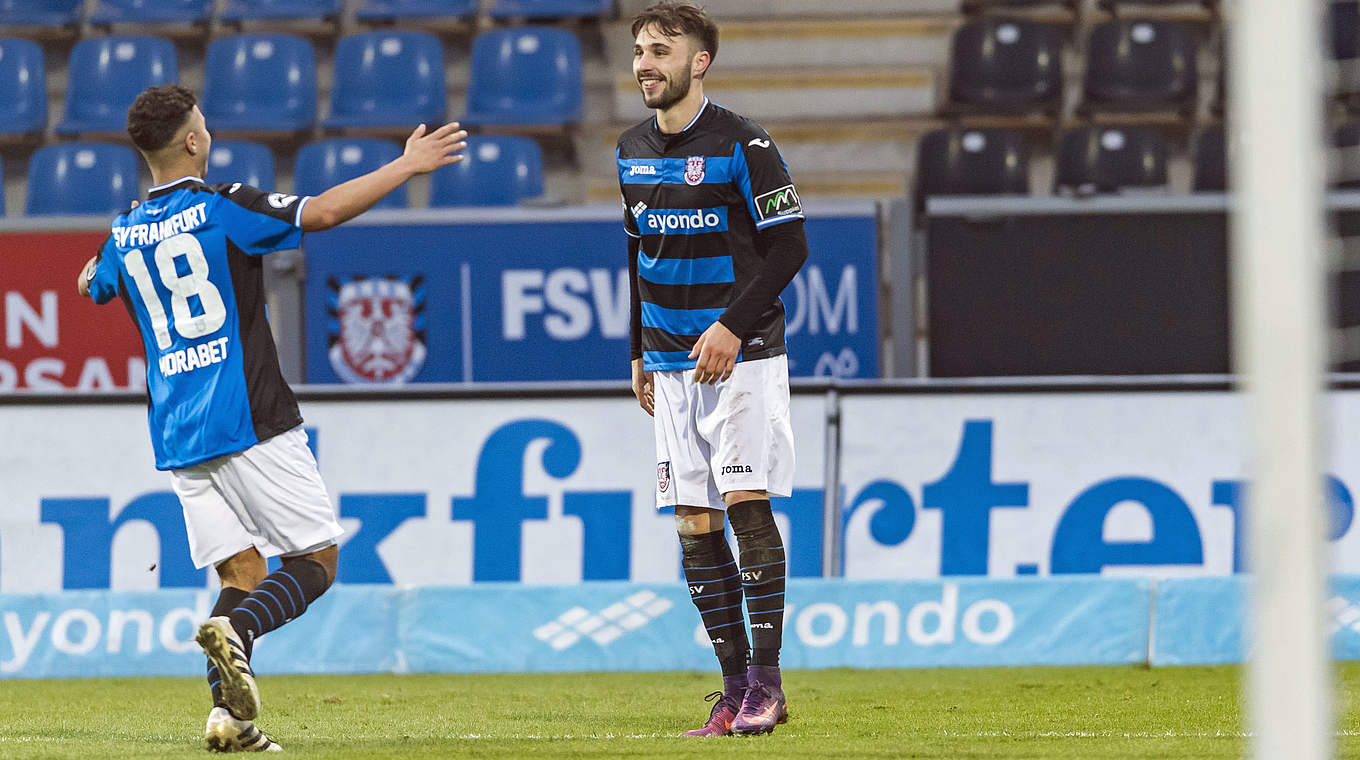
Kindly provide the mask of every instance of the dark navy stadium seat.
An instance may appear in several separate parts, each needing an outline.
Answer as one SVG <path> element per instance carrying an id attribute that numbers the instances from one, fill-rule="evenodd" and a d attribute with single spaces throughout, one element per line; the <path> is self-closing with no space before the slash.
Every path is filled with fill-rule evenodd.
<path id="1" fill-rule="evenodd" d="M 1063 82 L 1061 33 L 1056 27 L 1033 21 L 1000 17 L 988 17 L 967 23 L 955 31 L 952 41 L 950 64 L 950 98 L 952 103 L 993 112 L 1019 112 L 1054 109 L 1060 102 Z"/>
<path id="2" fill-rule="evenodd" d="M 207 21 L 212 11 L 212 0 L 101 0 L 90 20 L 98 24 L 129 23 L 190 23 Z"/>
<path id="3" fill-rule="evenodd" d="M 127 210 L 140 193 L 137 170 L 139 159 L 132 149 L 121 145 L 98 143 L 65 143 L 41 147 L 33 153 L 28 166 L 25 211 L 27 215 L 80 214 L 108 214 Z"/>
<path id="4" fill-rule="evenodd" d="M 206 55 L 202 108 L 210 129 L 244 130 L 270 132 L 290 132 L 310 128 L 316 117 L 316 73 L 313 47 L 307 40 L 289 35 L 261 34 L 220 38 L 209 44 Z"/>
<path id="5" fill-rule="evenodd" d="M 356 12 L 356 19 L 363 21 L 378 21 L 423 18 L 468 19 L 475 17 L 479 6 L 479 0 L 367 0 Z"/>
<path id="6" fill-rule="evenodd" d="M 333 186 L 374 170 L 401 155 L 402 149 L 390 141 L 370 138 L 358 139 L 335 138 L 307 144 L 300 149 L 295 160 L 294 173 L 295 193 L 302 195 L 317 195 Z M 407 206 L 407 186 L 403 184 L 377 204 L 375 208 L 403 208 Z"/>
<path id="7" fill-rule="evenodd" d="M 67 78 L 64 119 L 55 128 L 60 135 L 84 132 L 124 132 L 126 125 L 127 110 L 138 94 L 150 86 L 178 81 L 179 75 L 176 51 L 170 40 L 146 36 L 112 36 L 84 39 L 76 43 L 70 54 Z"/>
<path id="8" fill-rule="evenodd" d="M 294 20 L 327 18 L 337 16 L 341 11 L 342 0 L 229 0 L 221 15 L 221 20 L 233 23 L 256 20 Z"/>
<path id="9" fill-rule="evenodd" d="M 1227 173 L 1228 168 L 1226 144 L 1226 132 L 1224 126 L 1216 125 L 1207 128 L 1200 134 L 1194 149 L 1194 167 L 1193 190 L 1199 192 L 1226 192 L 1228 182 Z"/>
<path id="10" fill-rule="evenodd" d="M 541 152 L 536 142 L 529 138 L 512 136 L 474 136 L 469 139 L 464 161 L 432 172 L 430 206 L 478 206 L 513 205 L 523 199 L 539 197 L 543 192 L 543 162 Z"/>
<path id="11" fill-rule="evenodd" d="M 422 122 L 434 127 L 445 122 L 446 102 L 442 44 L 435 35 L 408 31 L 374 31 L 347 36 L 339 40 L 334 57 L 334 85 L 331 92 L 330 115 L 322 124 L 328 128 L 383 126 L 413 126 Z"/>
<path id="12" fill-rule="evenodd" d="M 467 114 L 462 121 L 469 124 L 559 125 L 579 121 L 582 112 L 583 96 L 581 50 L 576 35 L 564 30 L 538 27 L 523 27 L 491 31 L 478 36 L 473 43 Z"/>
<path id="13" fill-rule="evenodd" d="M 1064 131 L 1060 138 L 1057 166 L 1057 185 L 1059 189 L 1071 190 L 1081 194 L 1114 192 L 1131 188 L 1165 187 L 1167 183 L 1167 148 L 1160 134 L 1150 129 L 1128 127 L 1078 127 Z"/>
<path id="14" fill-rule="evenodd" d="M 1028 192 L 1028 152 L 1021 136 L 1009 130 L 999 129 L 969 129 L 952 128 L 933 131 L 924 135 L 918 143 L 917 186 L 919 195 L 1024 194 Z"/>
<path id="15" fill-rule="evenodd" d="M 1168 109 L 1186 110 L 1194 107 L 1198 81 L 1196 56 L 1197 45 L 1191 32 L 1183 25 L 1172 21 L 1116 19 L 1094 25 L 1089 35 L 1084 104 L 1087 109 L 1127 111 Z"/>
<path id="16" fill-rule="evenodd" d="M 41 131 L 47 123 L 47 103 L 44 58 L 41 47 L 33 41 L 21 39 L 5 38 L 0 40 L 0 134 L 11 135 L 21 135 Z"/>
<path id="17" fill-rule="evenodd" d="M 0 25 L 61 26 L 77 22 L 83 4 L 82 0 L 0 0 Z"/>
<path id="18" fill-rule="evenodd" d="M 264 190 L 274 190 L 275 178 L 275 166 L 273 153 L 267 146 L 254 142 L 221 140 L 211 143 L 206 181 L 210 183 L 238 182 Z"/>
<path id="19" fill-rule="evenodd" d="M 1346 123 L 1335 128 L 1332 134 L 1332 156 L 1328 163 L 1330 186 L 1346 190 L 1360 188 L 1360 124 Z"/>
<path id="20" fill-rule="evenodd" d="M 591 18 L 605 16 L 612 10 L 612 0 L 496 0 L 491 10 L 491 16 L 498 19 L 515 18 L 541 19 L 546 18 Z"/>

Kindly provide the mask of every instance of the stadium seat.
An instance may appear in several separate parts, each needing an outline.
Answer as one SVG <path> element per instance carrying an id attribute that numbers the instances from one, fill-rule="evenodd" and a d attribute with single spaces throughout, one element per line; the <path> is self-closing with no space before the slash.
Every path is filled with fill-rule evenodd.
<path id="1" fill-rule="evenodd" d="M 1070 190 L 1079 194 L 1108 193 L 1133 188 L 1165 187 L 1167 183 L 1167 148 L 1160 134 L 1150 129 L 1117 127 L 1079 127 L 1064 131 L 1060 138 L 1057 160 L 1057 185 L 1060 190 Z"/>
<path id="2" fill-rule="evenodd" d="M 126 210 L 140 194 L 137 171 L 139 159 L 132 149 L 121 145 L 98 143 L 62 143 L 39 148 L 30 159 L 27 176 L 26 215 L 87 214 L 108 214 Z"/>
<path id="3" fill-rule="evenodd" d="M 543 192 L 543 160 L 538 144 L 530 138 L 510 136 L 477 136 L 469 138 L 464 160 L 454 165 L 443 167 L 432 173 L 430 206 L 484 206 L 513 205 L 524 199 L 541 196 Z"/>
<path id="4" fill-rule="evenodd" d="M 1227 174 L 1228 168 L 1225 129 L 1221 124 L 1204 129 L 1196 140 L 1194 151 L 1194 167 L 1193 190 L 1197 192 L 1223 192 L 1227 190 Z"/>
<path id="5" fill-rule="evenodd" d="M 1032 21 L 1000 17 L 988 17 L 969 22 L 956 30 L 952 40 L 950 62 L 950 99 L 953 104 L 986 111 L 1011 113 L 1055 109 L 1060 102 L 1063 82 L 1061 33 L 1056 27 Z"/>
<path id="6" fill-rule="evenodd" d="M 132 23 L 144 24 L 189 23 L 206 22 L 211 14 L 213 6 L 212 0 L 101 0 L 90 20 L 97 24 Z"/>
<path id="7" fill-rule="evenodd" d="M 918 142 L 917 187 L 918 195 L 1028 194 L 1028 152 L 1020 135 L 1014 131 L 999 129 L 969 129 L 951 128 L 929 132 Z"/>
<path id="8" fill-rule="evenodd" d="M 5 38 L 0 40 L 0 134 L 13 136 L 29 134 L 43 130 L 47 121 L 47 100 L 44 58 L 42 48 L 32 40 Z"/>
<path id="9" fill-rule="evenodd" d="M 339 40 L 334 57 L 334 85 L 331 92 L 330 115 L 322 124 L 327 128 L 404 126 L 410 127 L 423 122 L 433 127 L 444 122 L 446 110 L 445 84 L 442 46 L 438 38 L 428 33 L 404 31 L 374 31 L 347 36 Z"/>
<path id="10" fill-rule="evenodd" d="M 1329 174 L 1329 182 L 1332 187 L 1342 189 L 1351 189 L 1360 188 L 1360 124 L 1347 123 L 1339 126 L 1333 131 L 1332 138 L 1333 149 L 1331 158 L 1327 163 Z"/>
<path id="11" fill-rule="evenodd" d="M 463 19 L 471 19 L 476 16 L 480 0 L 367 0 L 355 13 L 357 20 L 369 22 L 378 21 L 391 21 L 417 18 L 424 19 L 440 18 Z"/>
<path id="12" fill-rule="evenodd" d="M 1186 111 L 1194 107 L 1198 81 L 1196 57 L 1197 47 L 1191 32 L 1181 24 L 1172 21 L 1117 19 L 1096 24 L 1089 33 L 1084 108 L 1090 110 L 1137 111 L 1162 109 Z"/>
<path id="13" fill-rule="evenodd" d="M 401 155 L 402 151 L 395 143 L 385 140 L 368 138 L 364 139 L 335 138 L 307 144 L 300 149 L 295 160 L 294 171 L 295 192 L 300 195 L 317 195 L 333 186 L 374 170 Z M 377 204 L 376 208 L 407 208 L 407 186 L 403 184 Z"/>
<path id="14" fill-rule="evenodd" d="M 210 129 L 239 130 L 263 132 L 293 132 L 310 128 L 316 119 L 316 74 L 314 50 L 306 39 L 285 35 L 269 34 L 265 35 L 241 35 L 214 40 L 207 48 L 205 64 L 205 82 L 201 106 Z"/>
<path id="15" fill-rule="evenodd" d="M 273 153 L 267 146 L 247 141 L 230 141 L 222 140 L 211 143 L 206 181 L 210 183 L 239 182 L 261 189 L 269 190 L 275 188 L 275 166 Z"/>
<path id="16" fill-rule="evenodd" d="M 83 4 L 83 0 L 0 0 L 0 25 L 37 26 L 60 26 L 77 23 Z"/>
<path id="17" fill-rule="evenodd" d="M 229 0 L 219 16 L 225 22 L 295 20 L 328 18 L 337 16 L 341 12 L 342 0 Z"/>
<path id="18" fill-rule="evenodd" d="M 612 9 L 612 0 L 497 0 L 491 9 L 491 16 L 496 19 L 517 18 L 537 19 L 554 18 L 594 18 L 608 15 Z"/>
<path id="19" fill-rule="evenodd" d="M 179 75 L 175 48 L 169 40 L 146 36 L 111 36 L 83 39 L 76 43 L 70 54 L 67 79 L 64 120 L 55 127 L 58 134 L 74 134 L 84 132 L 124 132 L 126 125 L 127 110 L 138 95 L 148 87 L 178 81 Z"/>
<path id="20" fill-rule="evenodd" d="M 466 124 L 560 125 L 579 121 L 583 105 L 582 61 L 580 45 L 575 35 L 566 30 L 536 27 L 521 27 L 490 31 L 478 36 L 473 42 L 467 114 L 462 120 Z"/>

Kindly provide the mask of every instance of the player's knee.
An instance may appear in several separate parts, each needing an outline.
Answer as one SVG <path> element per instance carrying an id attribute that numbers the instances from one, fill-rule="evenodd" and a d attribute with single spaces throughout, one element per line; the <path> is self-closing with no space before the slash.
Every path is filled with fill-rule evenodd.
<path id="1" fill-rule="evenodd" d="M 330 545 L 317 551 L 295 557 L 284 558 L 284 563 L 303 559 L 312 561 L 320 565 L 325 572 L 325 582 L 323 590 L 328 589 L 335 579 L 338 563 L 338 545 Z"/>
<path id="2" fill-rule="evenodd" d="M 693 507 L 677 506 L 675 514 L 677 533 L 682 536 L 689 536 L 706 534 L 723 529 L 722 512 L 715 510 Z"/>
<path id="3" fill-rule="evenodd" d="M 770 537 L 778 540 L 779 534 L 768 499 L 740 501 L 729 506 L 727 513 L 733 532 L 740 542 L 744 537 Z"/>
<path id="4" fill-rule="evenodd" d="M 250 547 L 217 564 L 215 567 L 222 586 L 251 591 L 266 577 L 268 569 L 265 560 L 254 547 Z"/>

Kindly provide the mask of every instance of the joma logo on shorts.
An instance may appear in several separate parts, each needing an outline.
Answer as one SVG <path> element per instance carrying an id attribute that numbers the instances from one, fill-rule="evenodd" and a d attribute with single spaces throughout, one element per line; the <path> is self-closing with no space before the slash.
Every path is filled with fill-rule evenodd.
<path id="1" fill-rule="evenodd" d="M 732 474 L 753 473 L 753 468 L 749 465 L 741 465 L 726 465 L 721 467 L 721 474 L 727 475 Z"/>

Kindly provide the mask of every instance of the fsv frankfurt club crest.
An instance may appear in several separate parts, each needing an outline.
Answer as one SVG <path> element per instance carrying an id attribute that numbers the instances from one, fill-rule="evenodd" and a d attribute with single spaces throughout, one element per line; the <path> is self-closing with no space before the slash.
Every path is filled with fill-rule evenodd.
<path id="1" fill-rule="evenodd" d="M 343 284 L 333 277 L 328 279 L 330 328 L 328 339 L 328 355 L 331 366 L 338 376 L 347 383 L 404 383 L 413 378 L 422 367 L 426 357 L 426 341 L 423 312 L 425 307 L 422 274 L 407 280 L 392 276 L 381 278 L 358 277 Z"/>
<path id="2" fill-rule="evenodd" d="M 701 156 L 691 156 L 686 159 L 686 164 L 684 176 L 686 183 L 692 186 L 701 184 L 705 175 L 705 157 Z"/>

